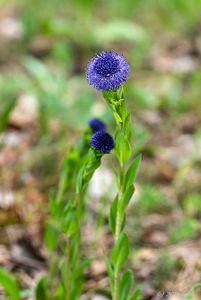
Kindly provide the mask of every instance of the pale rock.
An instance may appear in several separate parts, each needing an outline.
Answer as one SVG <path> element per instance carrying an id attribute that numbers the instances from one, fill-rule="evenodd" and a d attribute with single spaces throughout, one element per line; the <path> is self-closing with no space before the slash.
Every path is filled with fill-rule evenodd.
<path id="1" fill-rule="evenodd" d="M 5 210 L 11 207 L 13 204 L 15 200 L 15 198 L 13 192 L 8 190 L 0 190 L 0 208 Z"/>
<path id="2" fill-rule="evenodd" d="M 36 121 L 37 117 L 37 106 L 36 99 L 33 95 L 27 94 L 23 94 L 18 98 L 16 106 L 13 111 L 10 118 L 9 122 L 14 125 L 19 127 L 23 127 L 27 125 L 33 124 Z"/>
<path id="3" fill-rule="evenodd" d="M 1 20 L 0 21 L 0 37 L 9 40 L 16 40 L 22 37 L 24 30 L 22 24 L 17 20 L 13 18 L 9 17 L 8 17 Z"/>

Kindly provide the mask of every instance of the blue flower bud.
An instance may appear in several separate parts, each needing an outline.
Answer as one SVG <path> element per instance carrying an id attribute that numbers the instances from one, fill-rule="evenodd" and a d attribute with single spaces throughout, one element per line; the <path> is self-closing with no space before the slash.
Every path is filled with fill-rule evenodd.
<path id="1" fill-rule="evenodd" d="M 89 124 L 91 128 L 94 132 L 101 131 L 99 130 L 105 131 L 106 129 L 106 127 L 104 123 L 100 120 L 96 118 L 92 119 L 89 121 Z"/>
<path id="2" fill-rule="evenodd" d="M 86 76 L 89 83 L 91 85 L 98 90 L 109 91 L 118 89 L 122 85 L 126 82 L 129 76 L 130 68 L 125 57 L 124 56 L 114 52 L 102 52 L 99 54 L 92 58 L 89 62 L 87 68 Z"/>
<path id="3" fill-rule="evenodd" d="M 92 147 L 99 151 L 103 153 L 110 153 L 110 152 L 114 147 L 114 141 L 112 136 L 108 133 L 104 131 L 97 131 L 91 138 L 91 143 L 90 143 Z"/>

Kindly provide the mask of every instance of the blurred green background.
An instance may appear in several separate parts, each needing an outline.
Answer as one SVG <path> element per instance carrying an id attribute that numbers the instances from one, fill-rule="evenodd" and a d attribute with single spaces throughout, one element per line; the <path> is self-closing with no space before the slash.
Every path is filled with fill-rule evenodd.
<path id="1" fill-rule="evenodd" d="M 102 50 L 114 50 L 122 53 L 127 57 L 131 67 L 131 76 L 125 88 L 128 105 L 133 117 L 135 150 L 143 153 L 143 161 L 136 189 L 136 194 L 130 207 L 128 231 L 134 248 L 131 264 L 136 275 L 136 282 L 142 285 L 145 299 L 156 299 L 158 291 L 168 289 L 185 291 L 201 278 L 201 257 L 199 250 L 201 243 L 201 121 L 201 0 L 98 0 L 26 0 L 1 1 L 0 6 L 0 173 L 1 178 L 0 191 L 0 223 L 2 227 L 0 237 L 2 249 L 10 256 L 12 243 L 18 243 L 17 237 L 13 240 L 6 232 L 10 228 L 15 232 L 17 224 L 24 236 L 29 233 L 35 246 L 43 249 L 43 233 L 47 212 L 49 192 L 56 188 L 62 159 L 68 148 L 79 136 L 86 127 L 90 118 L 99 117 L 107 123 L 111 132 L 115 131 L 112 117 L 99 93 L 89 86 L 85 77 L 86 66 L 89 59 Z M 104 223 L 104 195 L 94 195 L 94 204 L 89 205 L 97 212 L 99 222 Z M 9 269 L 16 269 L 2 261 L 0 262 Z M 93 213 L 89 214 L 90 222 L 94 223 Z M 193 260 L 188 258 L 189 250 L 191 248 Z M 22 280 L 22 286 L 30 285 Z M 105 167 L 107 172 L 108 165 L 106 161 Z"/>

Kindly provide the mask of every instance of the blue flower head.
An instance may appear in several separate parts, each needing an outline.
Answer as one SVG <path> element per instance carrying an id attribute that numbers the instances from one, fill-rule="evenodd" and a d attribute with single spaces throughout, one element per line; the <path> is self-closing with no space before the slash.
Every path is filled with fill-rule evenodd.
<path id="1" fill-rule="evenodd" d="M 105 131 L 106 129 L 106 127 L 104 123 L 100 120 L 96 118 L 92 119 L 89 121 L 89 124 L 91 128 L 94 132 L 101 131 L 99 130 Z"/>
<path id="2" fill-rule="evenodd" d="M 97 131 L 91 138 L 91 143 L 90 143 L 92 147 L 99 151 L 103 153 L 110 153 L 110 152 L 114 147 L 114 141 L 112 136 L 108 133 L 104 131 Z"/>
<path id="3" fill-rule="evenodd" d="M 128 80 L 130 68 L 127 61 L 125 57 L 117 53 L 113 52 L 102 52 L 97 55 L 90 60 L 88 64 L 86 73 L 89 84 L 98 90 L 109 91 L 118 89 L 122 85 Z"/>

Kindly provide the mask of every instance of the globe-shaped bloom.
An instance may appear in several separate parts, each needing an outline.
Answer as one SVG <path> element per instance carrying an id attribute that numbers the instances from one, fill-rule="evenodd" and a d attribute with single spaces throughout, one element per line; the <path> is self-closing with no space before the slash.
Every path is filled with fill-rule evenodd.
<path id="1" fill-rule="evenodd" d="M 99 130 L 105 131 L 106 129 L 106 127 L 104 123 L 100 120 L 96 118 L 92 119 L 89 121 L 89 124 L 91 128 L 94 132 L 101 131 Z"/>
<path id="2" fill-rule="evenodd" d="M 92 147 L 101 152 L 104 154 L 105 153 L 110 153 L 110 152 L 114 147 L 114 141 L 112 136 L 108 133 L 104 131 L 97 131 L 91 138 L 91 143 L 90 143 Z"/>
<path id="3" fill-rule="evenodd" d="M 126 59 L 124 56 L 115 52 L 101 52 L 101 53 L 92 58 L 89 62 L 87 68 L 86 76 L 87 76 L 88 83 L 98 90 L 109 91 L 118 89 L 122 85 L 128 80 L 130 68 Z"/>

